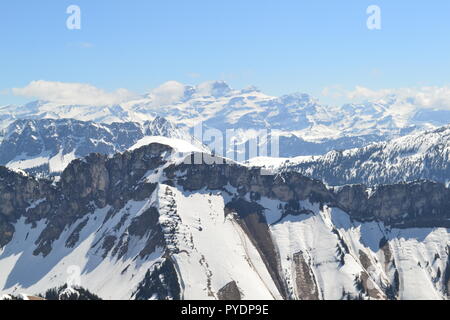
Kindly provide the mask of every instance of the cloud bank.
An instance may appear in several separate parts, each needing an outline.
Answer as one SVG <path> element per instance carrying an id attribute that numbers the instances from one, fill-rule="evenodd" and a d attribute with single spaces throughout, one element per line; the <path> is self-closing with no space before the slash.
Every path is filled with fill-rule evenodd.
<path id="1" fill-rule="evenodd" d="M 448 86 L 438 87 L 434 86 L 414 88 L 384 89 L 374 90 L 361 86 L 357 86 L 352 90 L 343 90 L 341 87 L 327 87 L 322 91 L 323 95 L 334 98 L 344 98 L 352 102 L 369 101 L 382 102 L 394 98 L 398 101 L 421 108 L 446 110 L 450 110 L 450 87 Z"/>
<path id="2" fill-rule="evenodd" d="M 173 103 L 179 102 L 185 95 L 187 88 L 185 85 L 176 81 L 169 81 L 164 83 L 160 86 L 154 89 L 149 93 L 152 98 L 153 104 L 159 106 L 169 105 Z"/>
<path id="3" fill-rule="evenodd" d="M 88 84 L 78 83 L 53 82 L 51 81 L 37 80 L 39 81 L 33 81 L 23 88 L 13 88 L 12 91 L 13 95 L 21 96 L 63 104 L 72 105 L 107 105 L 118 104 L 128 100 L 135 96 L 132 92 L 126 89 L 119 89 L 112 92 L 108 92 L 104 90 Z"/>
<path id="4" fill-rule="evenodd" d="M 9 91 L 15 95 L 69 105 L 112 105 L 130 101 L 138 96 L 127 89 L 119 89 L 109 92 L 89 84 L 57 82 L 39 80 L 31 82 L 23 88 L 14 88 Z M 338 100 L 355 103 L 368 101 L 385 103 L 395 98 L 397 104 L 408 105 L 415 108 L 423 108 L 441 110 L 450 110 L 450 86 L 438 87 L 434 86 L 414 88 L 384 89 L 374 90 L 360 85 L 351 90 L 346 90 L 339 86 L 331 86 L 322 91 L 322 95 Z M 220 97 L 227 94 L 231 90 L 227 84 L 221 81 L 212 81 L 200 84 L 195 87 L 185 85 L 176 81 L 169 81 L 150 91 L 149 95 L 155 106 L 164 106 L 176 103 L 191 95 L 209 96 Z"/>

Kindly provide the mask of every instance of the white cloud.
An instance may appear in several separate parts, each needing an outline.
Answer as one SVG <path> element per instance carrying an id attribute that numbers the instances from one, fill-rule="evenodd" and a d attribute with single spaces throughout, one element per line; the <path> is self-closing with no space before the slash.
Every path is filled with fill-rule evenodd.
<path id="1" fill-rule="evenodd" d="M 179 102 L 185 95 L 187 88 L 185 85 L 176 81 L 169 81 L 154 89 L 150 93 L 150 95 L 154 104 L 160 106 L 168 105 L 174 103 Z"/>
<path id="2" fill-rule="evenodd" d="M 135 96 L 132 92 L 126 89 L 119 89 L 112 92 L 108 92 L 104 90 L 88 84 L 78 83 L 70 83 L 39 80 L 40 81 L 33 81 L 23 88 L 13 88 L 12 91 L 13 95 L 21 96 L 63 104 L 74 105 L 105 105 L 118 104 L 130 99 Z"/>
<path id="3" fill-rule="evenodd" d="M 344 90 L 341 85 L 334 85 L 332 86 L 326 87 L 322 90 L 321 94 L 326 97 L 330 97 L 336 99 L 342 98 L 345 95 Z"/>
<path id="4" fill-rule="evenodd" d="M 362 99 L 367 100 L 376 100 L 384 98 L 390 95 L 394 94 L 394 90 L 389 89 L 373 90 L 370 89 L 365 87 L 360 86 L 356 86 L 354 90 L 346 92 L 344 96 L 349 99 L 352 100 Z"/>
<path id="5" fill-rule="evenodd" d="M 398 101 L 418 107 L 422 108 L 443 109 L 450 109 L 450 86 L 438 87 L 432 86 L 426 87 L 412 88 L 384 89 L 374 90 L 361 86 L 357 86 L 352 90 L 345 90 L 339 87 L 330 87 L 326 88 L 322 91 L 322 95 L 335 98 L 342 97 L 353 102 L 368 101 L 381 101 L 386 100 L 392 97 L 396 97 Z"/>

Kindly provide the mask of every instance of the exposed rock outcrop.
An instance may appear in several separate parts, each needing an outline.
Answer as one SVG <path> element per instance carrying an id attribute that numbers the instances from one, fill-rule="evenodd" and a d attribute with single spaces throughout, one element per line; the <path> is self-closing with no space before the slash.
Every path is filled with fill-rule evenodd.
<path id="1" fill-rule="evenodd" d="M 156 184 L 141 181 L 147 172 L 160 167 L 165 163 L 164 156 L 174 151 L 169 147 L 159 144 L 152 144 L 134 151 L 116 155 L 111 158 L 95 153 L 81 160 L 76 160 L 61 174 L 61 180 L 56 186 L 45 180 L 40 180 L 0 168 L 0 245 L 4 246 L 11 238 L 14 231 L 11 224 L 24 216 L 30 224 L 44 218 L 49 221 L 39 240 L 39 246 L 35 253 L 46 255 L 51 249 L 51 242 L 58 238 L 64 227 L 90 212 L 94 206 L 103 208 L 109 205 L 113 208 L 121 208 L 129 199 L 140 200 L 149 197 L 156 188 Z M 450 190 L 442 184 L 426 181 L 385 186 L 372 190 L 361 185 L 347 186 L 333 190 L 327 189 L 320 181 L 311 179 L 294 172 L 287 172 L 273 176 L 261 175 L 259 169 L 252 169 L 236 164 L 184 164 L 172 165 L 164 171 L 167 178 L 173 184 L 177 184 L 190 191 L 203 189 L 222 190 L 228 185 L 236 188 L 239 196 L 251 195 L 254 200 L 263 197 L 293 203 L 304 200 L 340 208 L 356 220 L 364 221 L 377 220 L 396 227 L 450 227 Z"/>
<path id="2" fill-rule="evenodd" d="M 218 298 L 219 300 L 228 301 L 235 301 L 242 300 L 241 294 L 238 287 L 236 282 L 232 281 L 219 290 L 218 294 Z"/>

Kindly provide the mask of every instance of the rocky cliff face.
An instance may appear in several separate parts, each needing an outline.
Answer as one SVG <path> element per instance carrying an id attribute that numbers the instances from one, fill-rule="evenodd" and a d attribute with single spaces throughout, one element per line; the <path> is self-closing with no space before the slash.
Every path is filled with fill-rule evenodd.
<path id="1" fill-rule="evenodd" d="M 82 160 L 76 160 L 62 173 L 60 182 L 53 186 L 47 180 L 38 180 L 15 173 L 2 168 L 2 175 L 3 179 L 0 184 L 1 195 L 0 210 L 0 218 L 6 231 L 0 238 L 2 242 L 6 242 L 11 233 L 11 222 L 15 222 L 22 217 L 26 218 L 27 222 L 34 223 L 42 219 L 47 220 L 47 225 L 39 237 L 35 254 L 47 255 L 51 250 L 51 243 L 58 238 L 66 226 L 82 218 L 96 208 L 104 208 L 111 205 L 111 214 L 114 214 L 114 209 L 120 209 L 130 200 L 140 201 L 151 195 L 156 186 L 151 183 L 138 183 L 145 173 L 164 164 L 162 154 L 173 151 L 168 146 L 154 144 L 149 148 L 142 148 L 132 153 L 128 152 L 116 156 L 111 159 L 104 155 L 98 154 L 93 154 Z"/>
<path id="2" fill-rule="evenodd" d="M 363 185 L 352 185 L 339 188 L 326 188 L 322 182 L 304 176 L 294 171 L 286 171 L 276 175 L 260 175 L 260 169 L 249 169 L 237 164 L 227 165 L 182 165 L 170 167 L 166 171 L 169 178 L 175 179 L 178 184 L 187 190 L 194 191 L 203 189 L 216 190 L 221 190 L 228 184 L 237 189 L 239 196 L 243 197 L 248 196 L 254 200 L 264 197 L 284 202 L 295 207 L 297 202 L 308 200 L 313 203 L 339 208 L 346 212 L 355 220 L 366 221 L 380 221 L 386 224 L 398 227 L 407 226 L 450 227 L 449 221 L 450 215 L 450 189 L 440 183 L 424 181 L 383 186 L 375 188 L 369 188 Z M 185 172 L 182 178 L 176 178 L 176 171 Z"/>
<path id="3" fill-rule="evenodd" d="M 411 298 L 418 293 L 412 287 L 412 274 L 423 283 L 425 296 L 429 298 L 446 298 L 449 248 L 450 192 L 443 184 L 426 182 L 393 185 L 370 189 L 360 185 L 329 189 L 322 183 L 295 172 L 286 172 L 273 176 L 261 175 L 260 169 L 252 169 L 235 163 L 190 165 L 169 146 L 155 143 L 136 150 L 109 157 L 97 154 L 72 162 L 64 171 L 58 184 L 36 179 L 1 168 L 0 174 L 0 266 L 6 273 L 0 277 L 0 292 L 11 293 L 24 288 L 38 293 L 64 284 L 64 268 L 71 264 L 80 266 L 83 286 L 103 298 L 171 299 L 210 298 L 224 299 L 230 297 L 280 299 Z M 21 273 L 29 262 L 36 263 L 36 272 L 27 278 Z"/>
<path id="4" fill-rule="evenodd" d="M 16 222 L 19 218 L 27 216 L 29 211 L 35 209 L 33 207 L 41 202 L 45 199 L 55 199 L 56 195 L 55 189 L 48 181 L 40 180 L 10 171 L 4 167 L 0 167 L 0 246 L 4 246 L 11 240 L 14 233 L 14 228 L 12 223 Z M 36 212 L 38 216 L 44 217 L 44 212 Z M 33 217 L 34 219 L 39 217 Z"/>
<path id="5" fill-rule="evenodd" d="M 450 206 L 450 189 L 446 188 L 443 184 L 427 181 L 422 181 L 418 182 L 408 183 L 394 185 L 380 186 L 374 189 L 369 189 L 363 186 L 347 186 L 339 189 L 335 192 L 336 196 L 336 205 L 345 211 L 349 213 L 352 218 L 362 221 L 373 220 L 383 221 L 387 225 L 403 228 L 408 227 L 442 227 L 449 228 Z"/>

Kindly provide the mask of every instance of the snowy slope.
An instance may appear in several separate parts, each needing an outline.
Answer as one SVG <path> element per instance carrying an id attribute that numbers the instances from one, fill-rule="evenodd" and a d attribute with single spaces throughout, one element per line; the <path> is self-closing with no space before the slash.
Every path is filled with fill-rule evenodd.
<path id="1" fill-rule="evenodd" d="M 449 229 L 391 229 L 380 223 L 364 223 L 352 222 L 348 215 L 337 209 L 326 209 L 321 211 L 316 208 L 313 214 L 303 217 L 288 217 L 270 227 L 279 246 L 281 257 L 286 257 L 282 262 L 287 277 L 292 285 L 292 290 L 297 298 L 308 291 L 304 287 L 298 288 L 295 285 L 299 275 L 292 266 L 295 255 L 299 253 L 312 276 L 315 294 L 322 299 L 354 299 L 360 297 L 362 291 L 373 299 L 436 299 L 445 299 L 443 286 L 435 281 L 447 266 L 450 238 Z M 396 272 L 399 276 L 397 288 Z M 363 287 L 363 291 L 354 288 L 358 288 Z"/>
<path id="2" fill-rule="evenodd" d="M 209 193 L 184 193 L 179 190 L 162 184 L 159 189 L 159 199 L 158 208 L 161 215 L 160 221 L 168 225 L 175 221 L 177 222 L 175 235 L 170 228 L 166 240 L 170 251 L 176 264 L 181 271 L 184 285 L 182 298 L 190 300 L 195 299 L 215 299 L 219 290 L 235 280 L 243 297 L 251 299 L 280 299 L 282 298 L 260 258 L 257 250 L 236 222 L 233 217 L 224 217 L 224 212 L 226 200 L 220 192 L 213 195 Z M 171 204 L 176 205 L 176 212 L 171 208 Z"/>

